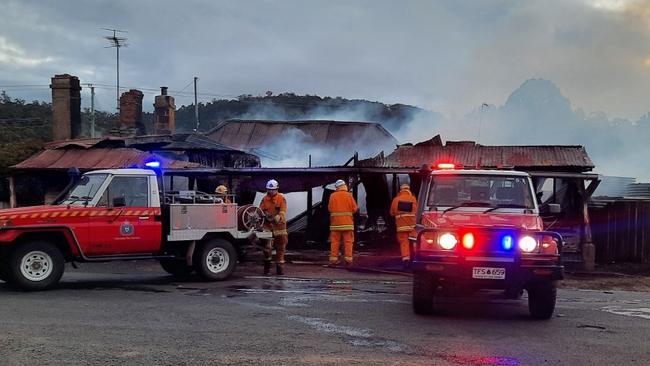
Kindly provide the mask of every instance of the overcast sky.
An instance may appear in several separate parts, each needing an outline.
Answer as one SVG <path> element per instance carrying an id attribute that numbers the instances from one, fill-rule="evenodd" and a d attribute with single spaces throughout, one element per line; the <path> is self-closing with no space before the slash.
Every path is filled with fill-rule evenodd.
<path id="1" fill-rule="evenodd" d="M 573 107 L 636 120 L 649 111 L 648 90 L 650 79 L 650 1 L 603 0 L 385 1 L 143 1 L 121 0 L 79 2 L 59 1 L 3 0 L 0 27 L 0 85 L 47 85 L 52 74 L 67 73 L 79 76 L 82 83 L 115 85 L 115 49 L 106 48 L 105 28 L 123 29 L 130 45 L 121 52 L 121 86 L 155 89 L 164 84 L 172 90 L 181 90 L 198 75 L 202 100 L 271 91 L 361 98 L 385 102 L 413 104 L 451 116 L 461 115 L 485 103 L 503 104 L 508 95 L 529 77 L 551 79 L 573 103 Z M 25 88 L 4 88 L 10 95 L 27 99 L 50 99 L 47 86 Z M 106 87 L 97 89 L 100 109 L 113 109 L 115 92 Z M 145 90 L 145 108 L 150 107 L 156 92 Z M 177 104 L 188 104 L 193 100 L 190 94 L 177 96 Z M 90 102 L 85 87 L 83 104 Z"/>

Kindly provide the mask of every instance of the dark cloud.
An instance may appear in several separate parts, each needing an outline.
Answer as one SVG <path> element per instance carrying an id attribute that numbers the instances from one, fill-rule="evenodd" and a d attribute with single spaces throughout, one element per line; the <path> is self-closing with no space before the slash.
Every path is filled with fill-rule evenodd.
<path id="1" fill-rule="evenodd" d="M 462 0 L 424 1 L 261 1 L 139 1 L 119 0 L 86 2 L 58 1 L 4 0 L 0 32 L 0 84 L 48 84 L 52 74 L 65 72 L 78 75 L 84 83 L 115 84 L 114 50 L 105 48 L 103 27 L 126 29 L 130 46 L 122 51 L 121 84 L 128 87 L 156 88 L 164 84 L 177 91 L 198 75 L 202 100 L 270 91 L 336 96 L 412 104 L 444 114 L 451 125 L 439 125 L 438 129 L 460 139 L 476 138 L 476 130 L 456 130 L 454 121 L 467 120 L 466 111 L 475 110 L 484 102 L 500 106 L 523 81 L 533 77 L 551 80 L 561 87 L 563 93 L 571 100 L 570 110 L 581 110 L 578 121 L 588 121 L 592 112 L 603 111 L 612 118 L 623 117 L 635 122 L 648 111 L 647 92 L 650 76 L 650 0 L 535 0 L 526 2 L 511 0 L 479 1 Z M 9 89 L 10 94 L 16 97 L 49 99 L 47 87 L 31 89 Z M 99 108 L 112 109 L 115 97 L 113 90 L 102 88 L 98 90 Z M 145 90 L 145 109 L 150 108 L 155 92 Z M 191 95 L 177 95 L 177 105 L 192 103 Z M 429 131 L 436 124 L 422 121 Z M 89 97 L 85 89 L 83 103 L 87 106 Z M 578 136 L 571 143 L 583 143 Z"/>
<path id="2" fill-rule="evenodd" d="M 8 0 L 3 3 L 4 19 L 0 27 L 0 36 L 10 44 L 23 50 L 29 60 L 49 60 L 33 65 L 1 61 L 0 83 L 45 84 L 54 72 L 67 72 L 81 76 L 83 82 L 114 84 L 114 52 L 105 48 L 102 27 L 127 29 L 130 46 L 122 51 L 122 82 L 123 86 L 156 87 L 164 84 L 179 90 L 196 75 L 202 91 L 220 95 L 257 94 L 268 90 L 350 97 L 415 104 L 449 114 L 462 113 L 483 101 L 502 100 L 523 80 L 532 77 L 543 77 L 562 84 L 578 105 L 589 110 L 603 110 L 615 115 L 638 117 L 648 109 L 639 93 L 647 85 L 650 69 L 643 61 L 650 56 L 647 16 L 639 2 L 631 2 L 626 9 L 614 11 L 595 7 L 587 0 L 559 1 L 405 1 L 333 1 L 323 2 L 285 1 L 186 1 L 182 2 L 140 1 L 97 1 L 90 3 Z M 113 94 L 107 90 L 99 92 L 103 106 L 110 107 Z"/>

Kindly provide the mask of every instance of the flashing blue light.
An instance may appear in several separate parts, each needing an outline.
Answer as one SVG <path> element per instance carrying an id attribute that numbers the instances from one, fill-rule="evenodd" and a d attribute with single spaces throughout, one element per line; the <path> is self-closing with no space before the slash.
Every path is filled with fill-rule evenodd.
<path id="1" fill-rule="evenodd" d="M 504 235 L 502 239 L 502 248 L 505 250 L 510 250 L 513 248 L 514 244 L 514 240 L 512 236 L 510 235 Z"/>
<path id="2" fill-rule="evenodd" d="M 149 168 L 160 168 L 160 164 L 161 165 L 159 161 L 150 161 L 145 163 L 145 166 Z"/>

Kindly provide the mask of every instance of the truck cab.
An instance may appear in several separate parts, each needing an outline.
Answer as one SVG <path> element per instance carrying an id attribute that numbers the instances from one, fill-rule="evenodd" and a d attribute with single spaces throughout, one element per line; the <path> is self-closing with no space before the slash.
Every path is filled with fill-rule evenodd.
<path id="1" fill-rule="evenodd" d="M 62 276 L 65 262 L 101 262 L 117 260 L 158 259 L 164 270 L 174 275 L 187 275 L 195 271 L 206 280 L 219 280 L 227 278 L 234 271 L 237 260 L 237 248 L 255 237 L 270 238 L 272 233 L 262 231 L 263 215 L 251 207 L 240 207 L 214 195 L 194 191 L 164 192 L 162 188 L 162 172 L 150 169 L 110 169 L 85 173 L 58 201 L 51 205 L 0 210 L 0 278 L 22 289 L 37 290 L 52 288 Z M 245 212 L 248 225 L 238 225 L 238 211 Z"/>
<path id="2" fill-rule="evenodd" d="M 533 318 L 546 319 L 551 317 L 555 308 L 557 281 L 563 278 L 563 268 L 560 257 L 562 239 L 559 234 L 543 230 L 543 225 L 531 179 L 527 173 L 509 170 L 485 170 L 459 169 L 452 164 L 440 164 L 433 171 L 425 170 L 419 197 L 416 228 L 411 237 L 413 276 L 413 307 L 416 314 L 427 314 L 433 312 L 433 301 L 435 296 L 444 294 L 471 293 L 477 290 L 501 290 L 507 298 L 517 298 L 526 290 L 528 294 L 529 310 Z"/>

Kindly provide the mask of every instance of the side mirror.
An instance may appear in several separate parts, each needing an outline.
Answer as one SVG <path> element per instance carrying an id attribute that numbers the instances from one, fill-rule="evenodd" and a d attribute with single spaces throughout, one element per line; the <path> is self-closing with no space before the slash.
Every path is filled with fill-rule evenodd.
<path id="1" fill-rule="evenodd" d="M 126 205 L 126 201 L 124 197 L 114 197 L 112 201 L 112 207 L 125 207 Z"/>
<path id="2" fill-rule="evenodd" d="M 549 213 L 553 214 L 557 214 L 561 213 L 561 205 L 559 204 L 548 204 L 548 207 Z"/>

